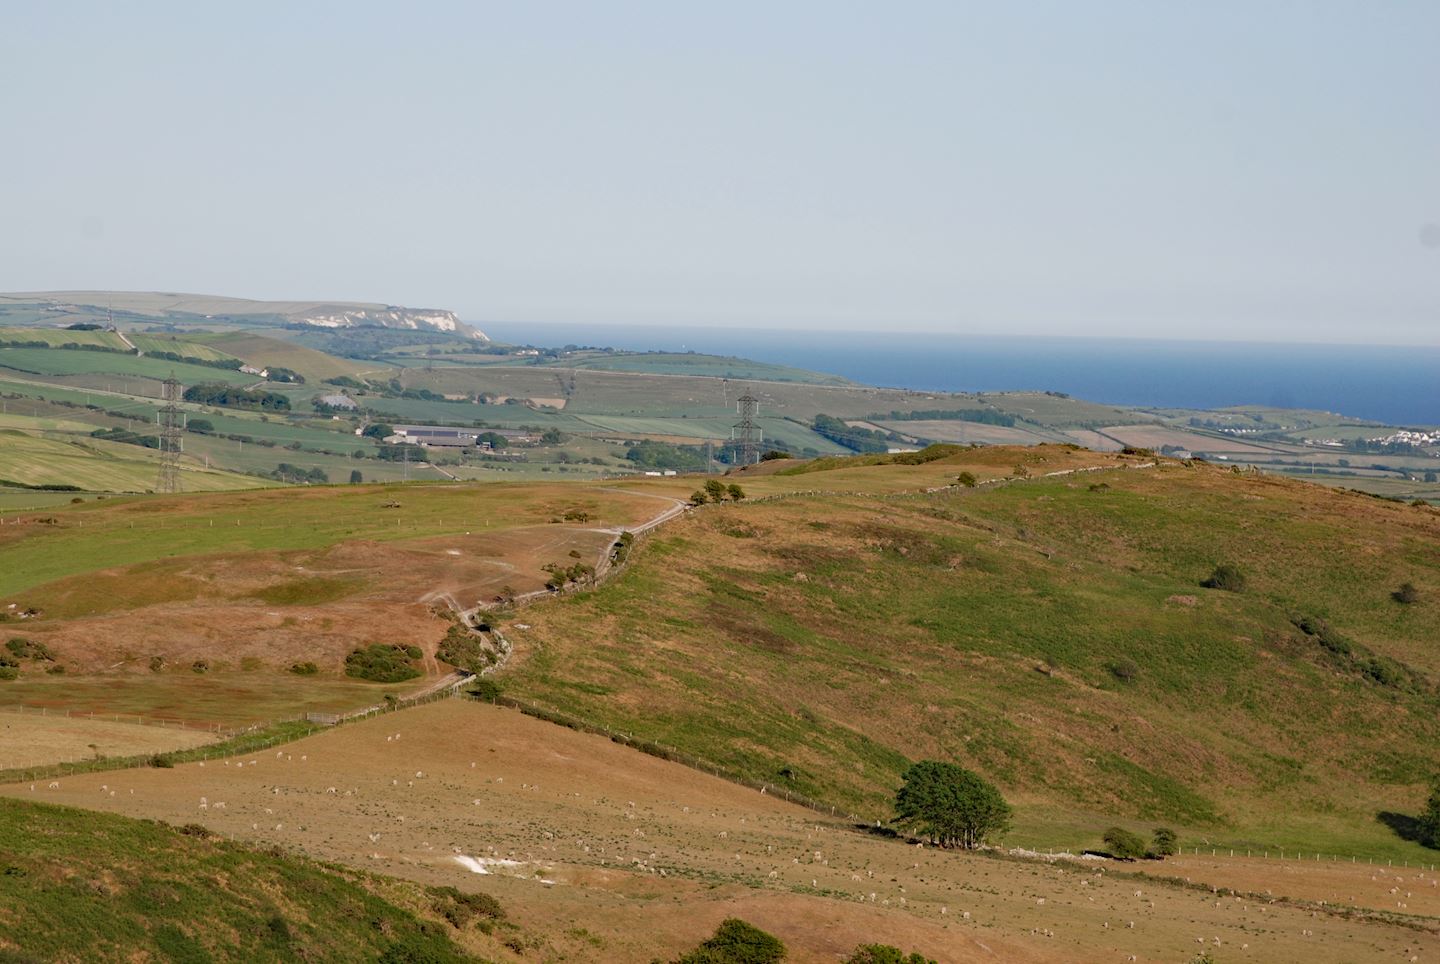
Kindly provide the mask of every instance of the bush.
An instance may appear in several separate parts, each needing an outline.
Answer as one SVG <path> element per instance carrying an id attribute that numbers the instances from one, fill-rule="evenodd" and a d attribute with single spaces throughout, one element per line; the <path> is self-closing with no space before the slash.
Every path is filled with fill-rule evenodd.
<path id="1" fill-rule="evenodd" d="M 289 672 L 298 675 L 306 676 L 315 675 L 320 671 L 317 664 L 311 661 L 293 663 L 289 668 Z"/>
<path id="2" fill-rule="evenodd" d="M 1233 565 L 1223 564 L 1217 566 L 1209 577 L 1201 581 L 1200 585 L 1205 588 L 1217 589 L 1237 593 L 1243 592 L 1246 585 L 1246 578 L 1242 571 Z"/>
<path id="3" fill-rule="evenodd" d="M 705 505 L 708 500 L 707 494 L 702 490 L 697 490 L 691 494 L 689 499 L 690 503 L 695 506 Z"/>
<path id="4" fill-rule="evenodd" d="M 420 671 L 410 665 L 405 648 L 395 645 L 372 644 L 354 650 L 346 657 L 346 675 L 375 682 L 392 683 L 413 679 L 421 675 Z"/>
<path id="5" fill-rule="evenodd" d="M 906 955 L 899 949 L 891 945 L 869 944 L 858 946 L 851 956 L 847 958 L 845 964 L 938 964 L 933 959 L 927 958 L 917 952 Z"/>
<path id="6" fill-rule="evenodd" d="M 207 660 L 203 659 L 198 659 L 193 662 L 191 667 L 192 671 L 198 674 L 203 674 L 209 671 L 210 666 Z"/>
<path id="7" fill-rule="evenodd" d="M 481 678 L 474 681 L 465 691 L 468 696 L 483 702 L 495 703 L 502 694 L 502 688 L 499 683 L 487 678 Z"/>
<path id="8" fill-rule="evenodd" d="M 1138 835 L 1119 827 L 1111 827 L 1105 831 L 1102 838 L 1110 854 L 1117 859 L 1130 860 L 1146 856 L 1147 850 L 1144 840 Z"/>
<path id="9" fill-rule="evenodd" d="M 174 764 L 172 759 L 168 755 L 162 754 L 156 754 L 151 756 L 147 762 L 150 767 L 157 768 L 173 768 Z"/>
<path id="10" fill-rule="evenodd" d="M 794 458 L 789 452 L 777 449 L 772 449 L 763 453 L 760 457 L 760 462 Z"/>
<path id="11" fill-rule="evenodd" d="M 1128 659 L 1122 658 L 1108 662 L 1106 669 L 1117 679 L 1123 682 L 1131 682 L 1138 676 L 1139 668 L 1134 662 Z"/>
<path id="12" fill-rule="evenodd" d="M 420 660 L 423 656 L 423 652 L 420 647 L 413 645 L 408 645 L 404 647 L 404 651 L 407 657 L 412 660 Z"/>
<path id="13" fill-rule="evenodd" d="M 505 913 L 499 902 L 491 895 L 480 893 L 464 893 L 451 886 L 430 887 L 426 890 L 431 899 L 431 909 L 457 929 L 463 929 L 477 919 L 491 921 L 504 919 Z"/>
<path id="14" fill-rule="evenodd" d="M 963 471 L 956 477 L 956 483 L 964 487 L 971 488 L 977 487 L 978 482 L 977 477 L 972 473 L 968 471 Z M 875 947 L 880 945 L 871 945 Z"/>
<path id="15" fill-rule="evenodd" d="M 44 661 L 54 661 L 54 655 L 47 645 L 41 642 L 18 637 L 7 640 L 6 649 L 17 658 Z"/>
<path id="16" fill-rule="evenodd" d="M 1425 807 L 1418 821 L 1419 842 L 1430 848 L 1440 849 L 1440 782 L 1437 782 L 1432 788 Z"/>
<path id="17" fill-rule="evenodd" d="M 1391 594 L 1394 601 L 1404 604 L 1413 604 L 1419 601 L 1420 595 L 1417 589 L 1412 583 L 1406 582 Z"/>
<path id="18" fill-rule="evenodd" d="M 1178 852 L 1178 837 L 1172 829 L 1163 827 L 1154 829 L 1152 844 L 1152 852 L 1154 856 L 1161 858 L 1174 855 Z"/>
<path id="19" fill-rule="evenodd" d="M 773 964 L 784 959 L 786 952 L 784 944 L 777 938 L 738 918 L 728 918 L 720 924 L 713 936 L 701 944 L 694 950 L 678 959 L 674 964 Z"/>

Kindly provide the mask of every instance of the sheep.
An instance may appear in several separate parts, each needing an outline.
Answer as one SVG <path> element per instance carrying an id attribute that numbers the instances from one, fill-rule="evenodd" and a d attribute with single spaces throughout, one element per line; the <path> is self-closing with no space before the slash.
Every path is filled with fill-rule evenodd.
<path id="1" fill-rule="evenodd" d="M 48 784 L 48 789 L 53 790 L 58 790 L 61 785 L 57 782 L 53 781 Z"/>

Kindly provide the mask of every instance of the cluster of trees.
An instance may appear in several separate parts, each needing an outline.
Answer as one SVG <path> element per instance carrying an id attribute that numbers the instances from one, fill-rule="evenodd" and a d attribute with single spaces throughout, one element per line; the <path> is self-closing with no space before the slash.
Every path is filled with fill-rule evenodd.
<path id="1" fill-rule="evenodd" d="M 690 498 L 691 504 L 696 506 L 708 503 L 720 503 L 727 500 L 734 501 L 742 501 L 745 497 L 744 490 L 737 484 L 726 485 L 717 479 L 711 479 L 706 481 L 703 487 L 695 491 Z"/>
<path id="2" fill-rule="evenodd" d="M 289 411 L 291 406 L 288 398 L 281 394 L 259 390 L 245 389 L 222 384 L 197 384 L 187 388 L 184 393 L 184 400 L 202 404 L 268 411 Z"/>
<path id="3" fill-rule="evenodd" d="M 850 426 L 841 419 L 821 413 L 816 415 L 812 423 L 812 430 L 833 442 L 860 453 L 887 453 L 891 442 L 899 439 L 895 434 Z"/>
<path id="4" fill-rule="evenodd" d="M 708 466 L 704 449 L 697 446 L 680 446 L 653 440 L 643 440 L 638 442 L 627 443 L 624 457 L 638 466 L 649 469 L 672 469 L 678 471 L 704 471 Z"/>
<path id="5" fill-rule="evenodd" d="M 429 462 L 428 451 L 422 446 L 410 443 L 382 444 L 374 454 L 377 459 L 392 461 Z"/>
<path id="6" fill-rule="evenodd" d="M 1140 836 L 1117 826 L 1109 828 L 1104 832 L 1102 838 L 1110 856 L 1121 860 L 1148 859 L 1161 859 L 1178 853 L 1178 838 L 1175 832 L 1168 828 L 1156 828 L 1149 844 Z"/>
<path id="7" fill-rule="evenodd" d="M 328 474 L 322 469 L 317 467 L 309 468 L 282 462 L 277 467 L 269 476 L 279 481 L 290 483 L 325 484 L 329 482 Z"/>
<path id="8" fill-rule="evenodd" d="M 550 576 L 546 583 L 546 589 L 553 591 L 561 591 L 569 585 L 582 583 L 593 579 L 595 572 L 594 567 L 578 562 L 566 567 L 556 563 L 549 563 L 541 568 Z"/>
<path id="9" fill-rule="evenodd" d="M 291 369 L 279 366 L 266 366 L 268 380 L 276 382 L 296 384 L 305 384 L 305 378 L 297 372 Z"/>

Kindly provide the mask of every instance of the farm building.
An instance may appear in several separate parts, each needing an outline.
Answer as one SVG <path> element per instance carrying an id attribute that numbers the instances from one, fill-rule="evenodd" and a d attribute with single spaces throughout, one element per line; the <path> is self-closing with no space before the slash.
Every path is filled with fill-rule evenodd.
<path id="1" fill-rule="evenodd" d="M 536 442 L 538 438 L 534 433 L 519 429 L 489 428 L 461 428 L 441 426 L 413 425 L 395 425 L 394 430 L 395 434 L 386 438 L 386 442 L 418 444 L 429 447 L 464 448 L 477 446 L 480 435 L 495 434 L 512 444 L 528 444 Z"/>

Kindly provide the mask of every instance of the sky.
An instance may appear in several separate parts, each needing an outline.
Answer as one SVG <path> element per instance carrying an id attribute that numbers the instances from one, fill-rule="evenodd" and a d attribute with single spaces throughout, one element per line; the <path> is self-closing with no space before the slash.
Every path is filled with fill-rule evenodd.
<path id="1" fill-rule="evenodd" d="M 0 19 L 0 290 L 113 289 L 185 291 L 259 298 L 356 300 L 452 309 L 468 320 L 970 333 L 1440 344 L 1440 4 L 1429 0 L 1138 2 L 685 2 L 133 3 L 8 1 Z"/>

